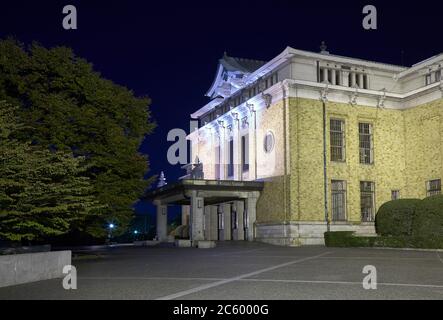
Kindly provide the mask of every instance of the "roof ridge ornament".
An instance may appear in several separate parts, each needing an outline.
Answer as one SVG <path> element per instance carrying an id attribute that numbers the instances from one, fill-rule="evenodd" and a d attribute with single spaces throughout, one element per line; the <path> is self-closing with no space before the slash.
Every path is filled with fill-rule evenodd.
<path id="1" fill-rule="evenodd" d="M 328 54 L 331 52 L 327 51 L 327 46 L 325 42 L 326 41 L 322 41 L 320 47 L 320 51 L 321 49 L 320 53 L 323 54 Z"/>

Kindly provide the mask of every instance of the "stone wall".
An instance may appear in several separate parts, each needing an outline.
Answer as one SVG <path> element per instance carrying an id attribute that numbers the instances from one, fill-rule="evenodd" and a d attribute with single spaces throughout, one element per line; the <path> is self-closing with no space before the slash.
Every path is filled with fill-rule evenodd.
<path id="1" fill-rule="evenodd" d="M 71 265 L 71 251 L 58 251 L 56 252 L 51 252 L 8 255 L 0 256 L 0 287 L 10 286 L 32 282 L 45 280 L 63 277 L 63 268 L 67 265 Z"/>

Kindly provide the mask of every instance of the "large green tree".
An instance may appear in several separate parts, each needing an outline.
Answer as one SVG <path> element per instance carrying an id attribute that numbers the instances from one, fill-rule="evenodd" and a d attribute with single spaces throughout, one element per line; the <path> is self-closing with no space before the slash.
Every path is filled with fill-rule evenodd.
<path id="1" fill-rule="evenodd" d="M 56 236 L 66 233 L 75 226 L 80 226 L 92 212 L 103 207 L 96 199 L 90 179 L 82 175 L 86 170 L 83 157 L 74 157 L 68 152 L 60 151 L 56 152 L 16 140 L 15 136 L 24 128 L 17 120 L 15 113 L 17 109 L 0 100 L 0 239 L 17 240 L 38 240 L 50 236 Z"/>
<path id="2" fill-rule="evenodd" d="M 91 179 L 96 197 L 100 203 L 106 204 L 107 208 L 98 211 L 85 222 L 85 230 L 90 234 L 97 237 L 105 236 L 105 224 L 113 221 L 118 227 L 116 234 L 125 230 L 133 216 L 133 204 L 143 193 L 150 181 L 143 178 L 149 168 L 147 157 L 139 153 L 138 149 L 145 136 L 152 132 L 154 125 L 150 120 L 149 99 L 137 97 L 129 90 L 101 77 L 87 61 L 76 56 L 70 48 L 60 47 L 48 49 L 33 43 L 28 49 L 13 39 L 0 40 L 0 98 L 20 107 L 20 116 L 27 128 L 18 139 L 54 150 L 71 151 L 75 157 L 85 157 L 88 167 L 85 176 Z"/>

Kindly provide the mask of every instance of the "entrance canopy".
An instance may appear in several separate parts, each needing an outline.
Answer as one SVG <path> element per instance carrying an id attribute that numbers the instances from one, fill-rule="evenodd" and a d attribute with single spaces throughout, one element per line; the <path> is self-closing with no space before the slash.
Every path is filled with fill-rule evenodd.
<path id="1" fill-rule="evenodd" d="M 181 205 L 189 206 L 190 210 L 190 239 L 194 241 L 220 239 L 213 237 L 217 229 L 217 224 L 223 229 L 226 234 L 223 239 L 236 238 L 230 235 L 237 232 L 236 239 L 247 239 L 252 241 L 254 238 L 254 226 L 256 218 L 256 204 L 264 183 L 256 181 L 206 180 L 182 180 L 176 183 L 164 186 L 148 192 L 145 197 L 145 200 L 150 200 L 157 206 L 157 237 L 160 241 L 164 241 L 168 238 L 167 233 L 167 207 L 170 205 Z M 235 210 L 231 211 L 232 203 L 236 203 Z M 228 225 L 233 227 L 234 230 L 229 230 Z M 219 215 L 219 208 L 224 215 Z M 238 229 L 243 233 L 239 235 Z M 242 225 L 239 229 L 237 224 Z M 222 217 L 225 222 L 220 221 Z M 226 204 L 231 203 L 227 206 L 221 204 Z"/>
<path id="2" fill-rule="evenodd" d="M 206 205 L 213 205 L 248 198 L 251 192 L 260 192 L 263 188 L 263 182 L 257 181 L 243 181 L 221 180 L 181 180 L 179 182 L 156 189 L 148 192 L 145 197 L 146 200 L 157 201 L 162 205 L 191 205 L 191 199 L 195 191 L 197 191 L 199 197 L 203 197 Z"/>

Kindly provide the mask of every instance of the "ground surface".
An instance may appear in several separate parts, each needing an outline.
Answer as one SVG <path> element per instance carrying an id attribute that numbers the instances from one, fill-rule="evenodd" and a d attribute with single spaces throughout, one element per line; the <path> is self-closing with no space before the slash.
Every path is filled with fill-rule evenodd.
<path id="1" fill-rule="evenodd" d="M 443 252 L 427 252 L 394 250 L 311 247 L 290 248 L 273 246 L 257 243 L 235 242 L 225 242 L 212 249 L 178 248 L 164 246 L 147 248 L 118 248 L 92 253 L 72 260 L 78 271 L 78 290 L 63 290 L 61 279 L 50 280 L 0 289 L 0 299 L 212 299 L 216 300 L 283 299 L 443 299 Z M 365 290 L 362 285 L 362 281 L 365 276 L 362 272 L 365 265 L 373 265 L 377 268 L 378 284 L 377 290 Z"/>

